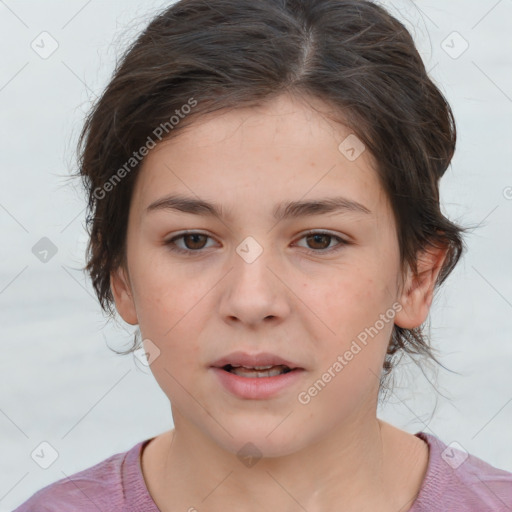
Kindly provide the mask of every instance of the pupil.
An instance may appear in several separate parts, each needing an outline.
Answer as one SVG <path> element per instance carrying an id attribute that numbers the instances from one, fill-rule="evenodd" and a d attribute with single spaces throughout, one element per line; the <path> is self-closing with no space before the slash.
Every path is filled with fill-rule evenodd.
<path id="1" fill-rule="evenodd" d="M 205 237 L 205 235 L 197 234 L 189 234 L 184 236 L 184 239 L 186 243 L 186 241 L 188 237 Z M 192 247 L 189 247 L 189 244 L 187 243 L 184 244 L 190 249 L 195 249 L 202 248 L 202 246 L 200 247 L 194 246 L 194 244 L 194 243 L 198 243 L 196 242 L 198 241 L 192 243 L 193 245 Z"/>
<path id="2" fill-rule="evenodd" d="M 324 240 L 330 238 L 330 235 L 318 234 L 314 234 L 309 236 L 309 238 L 311 238 L 315 239 L 315 243 L 318 242 L 318 238 L 322 239 L 323 238 Z M 330 243 L 327 243 L 327 247 L 329 244 Z"/>

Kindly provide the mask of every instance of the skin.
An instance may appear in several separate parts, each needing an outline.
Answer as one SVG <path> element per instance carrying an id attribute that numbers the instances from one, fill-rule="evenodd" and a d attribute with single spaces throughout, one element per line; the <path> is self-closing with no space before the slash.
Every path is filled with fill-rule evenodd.
<path id="1" fill-rule="evenodd" d="M 377 179 L 374 157 L 366 150 L 352 162 L 337 147 L 352 132 L 343 125 L 327 120 L 321 113 L 329 108 L 318 100 L 282 95 L 261 106 L 209 114 L 150 151 L 138 176 L 130 209 L 127 237 L 127 267 L 112 272 L 111 285 L 118 312 L 127 323 L 140 326 L 142 337 L 161 351 L 149 367 L 171 404 L 175 428 L 152 439 L 142 454 L 142 471 L 151 496 L 162 512 L 182 509 L 220 511 L 233 503 L 246 512 L 266 510 L 297 511 L 346 511 L 408 511 L 423 481 L 428 461 L 428 446 L 418 438 L 376 418 L 380 372 L 394 323 L 407 329 L 421 325 L 428 316 L 436 279 L 447 252 L 440 249 L 418 254 L 419 272 L 415 279 L 408 270 L 402 279 L 395 222 L 387 199 Z M 269 400 L 243 400 L 226 392 L 208 365 L 235 350 L 274 352 L 306 369 L 299 382 Z M 340 195 L 365 205 L 372 213 L 342 212 L 275 221 L 270 213 L 279 202 L 318 199 Z M 307 405 L 297 402 L 298 393 L 308 389 L 350 346 L 352 341 L 397 302 L 402 308 Z M 175 211 L 144 212 L 148 205 L 172 192 L 219 203 L 229 215 L 224 220 Z M 264 250 L 252 264 L 241 258 L 235 248 L 248 236 L 252 236 Z M 173 252 L 164 243 L 184 230 L 204 231 L 209 237 L 178 239 L 176 245 L 193 253 L 191 257 Z M 252 442 L 263 456 L 250 468 L 241 463 L 236 453 L 248 442 Z M 333 251 L 339 242 L 335 237 L 316 240 L 303 234 L 308 230 L 327 231 L 351 243 Z"/>

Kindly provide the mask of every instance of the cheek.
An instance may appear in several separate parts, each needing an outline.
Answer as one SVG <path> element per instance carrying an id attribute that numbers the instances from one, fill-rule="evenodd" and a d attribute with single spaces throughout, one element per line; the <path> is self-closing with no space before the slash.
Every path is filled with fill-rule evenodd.
<path id="1" fill-rule="evenodd" d="M 394 324 L 393 319 L 387 318 L 383 322 L 380 317 L 387 312 L 390 317 L 393 312 L 391 308 L 393 300 L 389 283 L 381 278 L 383 274 L 379 267 L 368 265 L 352 269 L 329 282 L 315 293 L 318 315 L 330 329 L 328 337 L 324 339 L 324 364 L 335 361 L 338 355 L 348 354 L 350 372 L 358 372 L 357 368 L 364 368 L 367 373 L 369 367 L 379 371 Z"/>
<path id="2" fill-rule="evenodd" d="M 327 415 L 332 414 L 344 417 L 364 403 L 370 403 L 378 387 L 381 370 L 393 324 L 392 319 L 382 323 L 379 319 L 392 305 L 384 284 L 364 272 L 353 271 L 350 275 L 331 282 L 322 289 L 318 289 L 315 295 L 317 299 L 318 315 L 329 327 L 332 332 L 321 329 L 329 334 L 317 340 L 317 354 L 321 354 L 312 383 L 318 382 L 318 389 L 323 389 L 315 403 L 319 407 L 325 407 Z"/>
<path id="3" fill-rule="evenodd" d="M 160 249 L 154 258 L 144 258 L 144 263 L 134 267 L 138 270 L 134 275 L 135 287 L 135 301 L 141 327 L 151 327 L 152 331 L 157 333 L 161 339 L 169 329 L 176 329 L 183 318 L 193 310 L 207 292 L 208 284 L 203 280 L 198 280 L 196 276 L 188 276 L 179 265 L 172 269 L 165 257 L 165 252 Z"/>
<path id="4" fill-rule="evenodd" d="M 138 276 L 142 284 L 138 288 L 135 300 L 142 339 L 149 339 L 159 349 L 159 356 L 151 365 L 151 370 L 163 389 L 176 392 L 176 384 L 171 375 L 179 382 L 184 382 L 189 378 L 186 370 L 195 367 L 200 359 L 199 341 L 204 328 L 204 321 L 209 318 L 207 309 L 213 307 L 209 300 L 208 285 L 193 282 L 186 278 L 155 270 L 154 272 L 145 271 Z"/>
<path id="5" fill-rule="evenodd" d="M 140 330 L 143 338 L 151 340 L 159 351 L 159 355 L 151 364 L 150 369 L 156 381 L 167 396 L 178 406 L 185 407 L 191 400 L 187 392 L 193 385 L 191 369 L 196 368 L 201 360 L 200 342 L 201 334 L 204 330 L 204 321 L 209 318 L 207 310 L 213 307 L 209 301 L 207 285 L 193 283 L 187 278 L 155 271 L 146 273 L 144 284 L 136 298 Z"/>
<path id="6" fill-rule="evenodd" d="M 371 320 L 372 324 L 387 307 L 391 299 L 388 284 L 381 279 L 381 274 L 377 271 L 369 271 L 367 267 L 353 267 L 348 271 L 334 275 L 322 288 L 315 293 L 316 300 L 320 305 L 321 310 L 337 325 L 344 328 L 351 325 L 358 326 Z"/>

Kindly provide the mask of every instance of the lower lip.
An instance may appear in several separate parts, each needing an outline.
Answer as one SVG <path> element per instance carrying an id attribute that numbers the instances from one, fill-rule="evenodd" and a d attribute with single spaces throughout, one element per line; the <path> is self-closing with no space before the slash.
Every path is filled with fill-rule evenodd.
<path id="1" fill-rule="evenodd" d="M 304 369 L 297 369 L 286 373 L 271 377 L 256 377 L 252 378 L 239 376 L 217 367 L 212 367 L 212 369 L 219 379 L 222 385 L 231 393 L 241 398 L 248 399 L 266 399 L 274 396 L 284 389 L 296 383 L 303 373 Z"/>

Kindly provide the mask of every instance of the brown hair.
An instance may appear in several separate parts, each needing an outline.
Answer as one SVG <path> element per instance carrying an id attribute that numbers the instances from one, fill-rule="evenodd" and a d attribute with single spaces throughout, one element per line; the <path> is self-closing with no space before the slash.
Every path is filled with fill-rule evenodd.
<path id="1" fill-rule="evenodd" d="M 361 0 L 181 0 L 158 14 L 123 54 L 108 85 L 89 113 L 81 132 L 78 145 L 79 171 L 88 192 L 88 232 L 90 236 L 86 267 L 103 310 L 114 317 L 114 302 L 110 287 L 110 274 L 116 267 L 126 264 L 126 233 L 129 208 L 136 177 L 146 150 L 158 139 L 170 138 L 200 115 L 220 110 L 257 105 L 283 93 L 319 98 L 333 110 L 330 116 L 348 126 L 376 158 L 380 181 L 390 201 L 396 221 L 402 269 L 408 264 L 416 275 L 416 252 L 429 246 L 448 247 L 448 255 L 438 277 L 436 288 L 443 282 L 455 266 L 465 248 L 462 233 L 466 230 L 447 219 L 440 211 L 439 182 L 454 155 L 456 139 L 455 121 L 449 104 L 429 77 L 407 28 L 379 5 Z M 438 362 L 421 327 L 409 330 L 395 325 L 384 364 L 384 376 L 388 376 L 396 362 L 396 357 L 404 352 L 426 356 Z"/>

